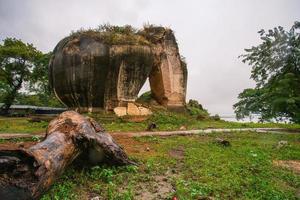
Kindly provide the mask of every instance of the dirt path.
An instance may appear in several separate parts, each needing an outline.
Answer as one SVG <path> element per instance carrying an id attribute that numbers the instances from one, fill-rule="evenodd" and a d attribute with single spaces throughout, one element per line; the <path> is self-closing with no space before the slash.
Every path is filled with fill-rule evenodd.
<path id="1" fill-rule="evenodd" d="M 189 135 L 202 134 L 206 134 L 218 132 L 239 132 L 250 131 L 262 133 L 270 132 L 273 133 L 284 133 L 288 132 L 292 133 L 299 134 L 300 132 L 296 131 L 292 132 L 286 129 L 280 128 L 235 128 L 233 129 L 206 129 L 192 130 L 164 131 L 155 131 L 133 132 L 109 132 L 113 137 L 120 136 L 132 137 L 153 136 L 161 136 L 182 135 Z M 0 139 L 21 138 L 31 138 L 34 136 L 39 137 L 43 137 L 44 133 L 33 134 L 19 133 L 1 133 L 0 135 Z"/>

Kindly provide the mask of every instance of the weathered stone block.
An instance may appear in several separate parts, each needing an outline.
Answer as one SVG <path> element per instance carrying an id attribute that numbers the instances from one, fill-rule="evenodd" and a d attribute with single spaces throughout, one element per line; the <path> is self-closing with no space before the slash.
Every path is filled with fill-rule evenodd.
<path id="1" fill-rule="evenodd" d="M 114 109 L 114 113 L 119 117 L 121 117 L 127 115 L 127 108 L 125 107 L 115 107 Z"/>
<path id="2" fill-rule="evenodd" d="M 58 98 L 67 106 L 83 112 L 96 112 L 103 109 L 108 110 L 112 110 L 116 107 L 126 107 L 128 102 L 133 102 L 136 100 L 138 93 L 148 77 L 149 79 L 152 93 L 157 102 L 167 107 L 183 107 L 185 103 L 187 75 L 186 65 L 181 59 L 175 37 L 171 29 L 160 27 L 149 26 L 139 31 L 125 32 L 119 32 L 120 29 L 105 31 L 86 31 L 74 34 L 61 40 L 55 48 L 49 66 L 49 79 L 51 87 Z M 141 112 L 149 112 L 145 110 Z"/>
<path id="3" fill-rule="evenodd" d="M 138 107 L 140 115 L 152 115 L 152 113 L 150 109 L 143 107 L 139 106 L 141 107 Z"/>
<path id="4" fill-rule="evenodd" d="M 127 110 L 127 114 L 130 115 L 140 115 L 140 111 L 138 107 L 133 103 L 128 103 Z"/>

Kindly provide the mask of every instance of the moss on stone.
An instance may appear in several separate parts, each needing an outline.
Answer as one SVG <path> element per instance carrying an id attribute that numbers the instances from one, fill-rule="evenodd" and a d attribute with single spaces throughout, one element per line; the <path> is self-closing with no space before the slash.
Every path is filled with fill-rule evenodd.
<path id="1" fill-rule="evenodd" d="M 143 35 L 139 34 L 138 30 L 129 25 L 121 26 L 115 26 L 107 24 L 103 24 L 105 25 L 101 25 L 97 28 L 91 29 L 80 29 L 76 31 L 71 32 L 70 36 L 70 39 L 78 37 L 87 36 L 92 37 L 99 40 L 108 45 L 151 45 L 151 42 L 144 37 Z"/>
<path id="2" fill-rule="evenodd" d="M 86 29 L 82 28 L 76 31 L 72 31 L 68 38 L 72 39 L 81 36 L 87 36 L 95 38 L 100 40 L 104 43 L 110 45 L 148 45 L 155 44 L 159 42 L 163 39 L 165 35 L 173 35 L 171 29 L 165 27 L 152 25 L 146 25 L 141 29 L 137 29 L 129 25 L 119 26 L 112 25 L 108 24 L 103 24 L 96 28 L 92 28 Z"/>

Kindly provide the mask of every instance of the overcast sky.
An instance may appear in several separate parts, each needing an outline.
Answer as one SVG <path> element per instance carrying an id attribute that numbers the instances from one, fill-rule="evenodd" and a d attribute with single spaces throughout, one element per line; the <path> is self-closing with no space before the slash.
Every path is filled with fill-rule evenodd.
<path id="1" fill-rule="evenodd" d="M 227 114 L 233 113 L 232 106 L 237 100 L 237 95 L 245 88 L 254 86 L 254 82 L 250 80 L 250 67 L 242 63 L 238 56 L 243 53 L 243 49 L 259 43 L 259 36 L 256 32 L 263 28 L 268 29 L 280 25 L 288 29 L 292 26 L 293 22 L 300 19 L 300 0 L 183 0 L 80 0 L 0 0 L 0 39 L 2 40 L 7 37 L 14 37 L 33 44 L 39 49 L 45 52 L 53 50 L 56 44 L 72 30 L 82 28 L 96 27 L 100 24 L 107 23 L 119 25 L 129 24 L 139 28 L 145 23 L 151 23 L 172 28 L 175 32 L 178 41 L 181 54 L 186 57 L 188 65 L 188 80 L 187 99 L 196 99 L 212 113 Z M 147 90 L 149 86 L 145 86 L 142 90 Z"/>

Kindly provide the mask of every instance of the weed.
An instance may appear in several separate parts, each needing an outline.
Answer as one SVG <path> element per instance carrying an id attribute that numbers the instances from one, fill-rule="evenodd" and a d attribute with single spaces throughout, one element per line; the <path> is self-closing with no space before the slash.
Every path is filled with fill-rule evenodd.
<path id="1" fill-rule="evenodd" d="M 115 169 L 113 168 L 108 168 L 97 166 L 96 166 L 92 168 L 89 174 L 89 177 L 95 180 L 100 179 L 105 182 L 107 183 L 111 183 L 115 172 Z"/>
<path id="2" fill-rule="evenodd" d="M 53 192 L 45 195 L 40 199 L 42 200 L 63 200 L 76 199 L 77 195 L 73 193 L 73 190 L 75 186 L 72 182 L 71 180 L 64 180 L 64 182 L 59 184 L 55 184 L 51 189 Z"/>
<path id="3" fill-rule="evenodd" d="M 31 140 L 36 142 L 40 141 L 40 138 L 37 136 L 33 136 L 32 135 Z"/>

